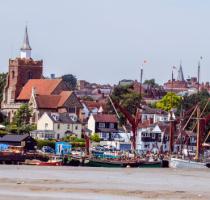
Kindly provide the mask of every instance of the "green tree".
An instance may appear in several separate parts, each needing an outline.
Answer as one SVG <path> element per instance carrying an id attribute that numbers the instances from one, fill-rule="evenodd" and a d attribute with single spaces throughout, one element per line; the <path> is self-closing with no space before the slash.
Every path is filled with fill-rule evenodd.
<path id="1" fill-rule="evenodd" d="M 75 89 L 77 85 L 77 79 L 74 75 L 70 74 L 65 74 L 67 75 L 63 75 L 62 78 L 70 89 L 72 90 L 76 90 Z"/>
<path id="2" fill-rule="evenodd" d="M 21 105 L 19 109 L 17 111 L 14 117 L 14 124 L 18 125 L 16 126 L 20 128 L 21 127 L 25 127 L 29 124 L 31 116 L 32 116 L 32 112 L 28 105 L 29 104 L 25 104 Z"/>
<path id="3" fill-rule="evenodd" d="M 140 106 L 140 102 L 141 98 L 140 94 L 135 92 L 133 89 L 133 86 L 120 86 L 120 85 L 115 87 L 111 95 L 111 98 L 116 102 L 119 104 L 128 111 L 131 115 L 135 115 L 138 107 Z M 122 124 L 126 124 L 126 120 L 124 115 L 119 111 L 120 119 L 120 123 Z M 113 107 L 110 102 L 109 102 L 106 109 L 110 112 L 115 113 Z"/>
<path id="4" fill-rule="evenodd" d="M 3 95 L 3 91 L 6 84 L 7 73 L 0 73 L 0 103 L 2 101 Z"/>
<path id="5" fill-rule="evenodd" d="M 171 111 L 169 110 L 174 109 L 178 108 L 181 102 L 181 97 L 176 95 L 175 93 L 168 92 L 161 100 L 156 103 L 156 108 L 157 108 L 167 111 Z"/>
<path id="6" fill-rule="evenodd" d="M 193 94 L 188 96 L 189 95 L 185 95 L 182 99 L 182 101 L 178 108 L 177 113 L 179 115 L 181 111 L 181 110 L 187 113 L 187 111 L 189 111 L 191 109 L 198 103 L 200 104 L 200 108 L 202 112 L 204 110 L 202 117 L 204 117 L 210 114 L 210 103 L 207 103 L 209 98 L 210 98 L 210 95 L 207 90 L 203 90 L 198 93 Z M 195 120 L 191 120 L 187 128 L 191 129 L 195 124 Z M 209 122 L 205 124 L 206 132 L 207 134 L 210 130 L 210 122 Z M 191 113 L 190 111 L 189 116 Z M 186 117 L 187 119 L 189 118 L 187 117 Z M 205 105 L 207 104 L 207 106 Z M 204 109 L 205 107 L 205 111 Z"/>
<path id="7" fill-rule="evenodd" d="M 96 133 L 95 133 L 91 135 L 90 140 L 96 142 L 100 142 L 100 138 L 98 134 Z"/>
<path id="8" fill-rule="evenodd" d="M 155 79 L 147 79 L 149 80 L 145 80 L 144 83 L 145 84 L 147 84 L 151 87 L 159 87 L 159 86 L 155 81 Z"/>
<path id="9" fill-rule="evenodd" d="M 210 97 L 210 95 L 207 90 L 202 90 L 201 92 L 187 96 L 187 95 L 184 96 L 182 102 L 182 109 L 186 111 L 193 107 L 194 106 L 199 102 L 201 106 L 201 109 L 203 109 L 206 103 Z M 210 106 L 208 103 L 207 109 L 206 107 L 205 114 L 206 114 L 210 113 Z M 180 111 L 181 107 L 180 105 L 178 110 Z"/>

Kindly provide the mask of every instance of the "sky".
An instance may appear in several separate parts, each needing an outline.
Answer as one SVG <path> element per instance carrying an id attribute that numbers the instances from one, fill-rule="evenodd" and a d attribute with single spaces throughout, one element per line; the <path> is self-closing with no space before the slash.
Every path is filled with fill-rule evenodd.
<path id="1" fill-rule="evenodd" d="M 203 57 L 201 64 L 201 81 L 210 81 L 210 26 L 209 22 L 210 16 L 210 0 L 135 0 L 58 0 L 17 0 L 19 1 L 10 0 L 0 2 L 0 22 L 1 26 L 0 39 L 0 72 L 6 72 L 8 69 L 8 60 L 19 56 L 19 50 L 23 40 L 25 26 L 27 23 L 33 59 L 43 59 L 44 63 L 44 75 L 47 76 L 54 72 L 58 76 L 65 74 L 73 74 L 79 79 L 84 79 L 91 82 L 114 84 L 123 79 L 128 79 L 139 80 L 140 68 L 146 59 L 148 61 L 143 65 L 144 70 L 144 80 L 154 78 L 159 83 L 163 83 L 170 79 L 172 66 L 178 67 L 182 63 L 185 79 L 189 76 L 196 76 L 197 72 L 197 64 L 201 56 Z"/>

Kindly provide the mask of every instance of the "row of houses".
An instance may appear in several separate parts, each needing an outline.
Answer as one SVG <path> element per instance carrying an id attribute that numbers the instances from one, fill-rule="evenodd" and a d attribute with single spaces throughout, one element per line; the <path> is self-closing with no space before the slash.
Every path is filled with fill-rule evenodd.
<path id="1" fill-rule="evenodd" d="M 106 97 L 110 94 L 113 88 L 109 85 L 92 84 L 85 81 L 79 81 L 77 90 L 72 92 L 64 80 L 53 77 L 50 79 L 43 76 L 43 60 L 34 60 L 31 55 L 31 48 L 29 41 L 28 32 L 26 27 L 24 40 L 20 52 L 20 57 L 9 60 L 8 74 L 1 104 L 1 111 L 11 123 L 18 109 L 24 104 L 28 104 L 32 112 L 31 123 L 37 124 L 37 130 L 31 132 L 31 136 L 36 139 L 54 139 L 59 140 L 69 135 L 74 135 L 80 138 L 82 137 L 82 132 L 86 131 L 91 134 L 98 133 L 102 141 L 113 141 L 128 142 L 132 136 L 131 131 L 126 132 L 120 129 L 117 117 L 115 115 L 105 114 Z M 158 149 L 162 148 L 164 151 L 168 151 L 168 129 L 163 127 L 168 127 L 168 113 L 161 110 L 151 108 L 145 105 L 142 110 L 141 117 L 142 124 L 138 127 L 137 148 L 140 151 L 145 151 L 153 149 Z M 152 88 L 148 85 L 141 85 L 136 81 L 121 81 L 120 85 L 133 84 L 134 90 L 138 91 L 141 87 L 143 93 L 148 99 L 156 97 L 158 99 L 165 95 L 161 88 Z M 84 97 L 89 97 L 93 100 L 84 100 Z"/>

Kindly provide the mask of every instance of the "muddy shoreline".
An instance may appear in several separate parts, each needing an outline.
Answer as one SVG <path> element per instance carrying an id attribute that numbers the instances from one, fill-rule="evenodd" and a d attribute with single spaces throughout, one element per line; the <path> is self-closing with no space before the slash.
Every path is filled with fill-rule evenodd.
<path id="1" fill-rule="evenodd" d="M 210 170 L 208 169 L 203 170 L 175 169 L 139 169 L 131 169 L 133 168 L 125 169 L 96 168 L 74 167 L 51 167 L 29 166 L 12 166 L 0 165 L 0 200 L 21 199 L 30 199 L 28 200 L 43 199 L 47 200 L 50 199 L 78 199 L 85 200 L 104 199 L 108 200 L 115 199 L 120 199 L 124 200 L 131 199 L 201 199 L 210 199 L 210 192 L 209 188 L 210 182 Z"/>

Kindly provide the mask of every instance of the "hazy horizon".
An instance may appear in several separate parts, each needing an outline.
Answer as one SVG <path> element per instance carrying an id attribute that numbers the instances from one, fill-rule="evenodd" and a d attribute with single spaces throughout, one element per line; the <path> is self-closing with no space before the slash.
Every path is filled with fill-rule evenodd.
<path id="1" fill-rule="evenodd" d="M 144 67 L 144 79 L 148 79 L 155 78 L 158 83 L 162 83 L 170 79 L 172 66 L 179 66 L 181 60 L 185 78 L 189 75 L 196 76 L 197 72 L 197 65 L 201 55 L 203 58 L 201 64 L 201 81 L 210 81 L 209 77 L 210 71 L 210 59 L 208 55 L 210 51 L 210 29 L 207 22 L 210 17 L 210 1 L 182 0 L 135 0 L 131 1 L 125 0 L 103 0 L 99 1 L 95 0 L 80 0 L 74 1 L 70 0 L 54 1 L 56 0 L 33 1 L 21 0 L 17 1 L 7 0 L 0 3 L 1 30 L 0 45 L 0 64 L 2 72 L 7 72 L 9 58 L 14 58 L 19 56 L 19 50 L 22 44 L 25 26 L 27 23 L 30 42 L 32 49 L 32 58 L 37 59 L 43 59 L 44 63 L 44 75 L 49 76 L 52 72 L 58 76 L 69 73 L 73 74 L 79 79 L 84 79 L 91 82 L 114 84 L 123 79 L 139 79 L 139 75 L 140 67 L 145 59 L 147 62 Z"/>

